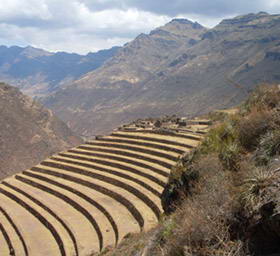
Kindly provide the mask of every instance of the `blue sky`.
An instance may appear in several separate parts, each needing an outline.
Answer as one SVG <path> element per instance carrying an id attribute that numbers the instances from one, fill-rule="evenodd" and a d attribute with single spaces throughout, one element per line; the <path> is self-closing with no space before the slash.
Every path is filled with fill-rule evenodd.
<path id="1" fill-rule="evenodd" d="M 90 51 L 96 51 L 100 49 L 109 48 L 115 45 L 121 45 L 131 40 L 140 33 L 146 33 L 153 29 L 166 23 L 175 17 L 186 18 L 198 22 L 207 27 L 212 27 L 218 23 L 224 18 L 235 17 L 233 16 L 254 12 L 265 11 L 272 14 L 280 13 L 280 0 L 203 0 L 84 0 L 4 0 L 0 0 L 0 44 L 7 45 L 16 45 L 23 46 L 30 45 L 52 51 L 62 51 L 75 52 L 84 54 Z"/>

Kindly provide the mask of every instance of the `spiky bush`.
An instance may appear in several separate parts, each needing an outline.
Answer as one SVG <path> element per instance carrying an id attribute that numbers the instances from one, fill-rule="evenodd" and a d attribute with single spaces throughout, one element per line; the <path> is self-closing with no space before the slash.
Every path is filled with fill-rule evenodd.
<path id="1" fill-rule="evenodd" d="M 240 198 L 242 203 L 246 209 L 250 212 L 254 212 L 260 205 L 262 201 L 264 194 L 265 189 L 266 189 L 270 186 L 272 186 L 275 175 L 275 173 L 266 169 L 267 168 L 255 168 L 252 172 L 251 176 L 245 179 L 244 180 L 242 186 L 242 191 L 240 195 Z"/>
<path id="2" fill-rule="evenodd" d="M 267 165 L 272 158 L 280 153 L 280 130 L 273 130 L 275 131 L 270 131 L 261 137 L 260 142 L 256 151 L 255 156 L 255 160 L 257 165 Z"/>
<path id="3" fill-rule="evenodd" d="M 232 142 L 234 143 L 226 144 L 224 145 L 223 150 L 219 153 L 219 157 L 223 165 L 226 169 L 233 170 L 237 171 L 239 168 L 240 152 L 240 145 L 236 142 Z"/>
<path id="4" fill-rule="evenodd" d="M 238 138 L 239 134 L 237 128 L 239 121 L 239 116 L 235 115 L 227 118 L 223 123 L 212 129 L 206 137 L 200 149 L 201 153 L 205 154 L 212 153 L 218 153 L 219 157 L 225 168 L 233 170 L 236 170 L 238 167 L 237 161 L 238 162 L 241 149 Z"/>

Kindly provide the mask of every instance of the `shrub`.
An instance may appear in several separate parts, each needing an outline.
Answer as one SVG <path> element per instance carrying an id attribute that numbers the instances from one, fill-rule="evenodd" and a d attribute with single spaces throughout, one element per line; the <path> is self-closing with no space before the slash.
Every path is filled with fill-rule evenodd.
<path id="1" fill-rule="evenodd" d="M 239 140 L 240 144 L 247 150 L 251 151 L 256 148 L 259 142 L 259 140 L 267 131 L 270 126 L 270 122 L 272 116 L 270 111 L 259 111 L 255 109 L 252 112 L 242 119 L 240 120 L 238 128 Z"/>
<path id="2" fill-rule="evenodd" d="M 184 203 L 180 206 L 172 217 L 173 221 L 176 225 L 172 227 L 172 232 L 169 232 L 168 238 L 161 246 L 162 255 L 171 256 L 196 255 L 205 256 L 214 255 L 232 255 L 243 256 L 243 246 L 241 242 L 237 240 L 231 240 L 229 225 L 227 223 L 231 216 L 232 199 L 228 191 L 230 180 L 226 173 L 222 171 L 222 167 L 216 154 L 211 156 L 205 156 L 202 161 L 195 164 L 195 168 L 204 174 L 198 184 L 199 191 L 191 198 L 185 198 Z"/>
<path id="3" fill-rule="evenodd" d="M 239 116 L 235 115 L 230 117 L 225 121 L 221 124 L 211 130 L 206 137 L 200 149 L 203 154 L 214 153 L 218 153 L 218 155 L 225 168 L 232 170 L 238 170 L 238 162 L 241 149 L 239 144 L 237 128 L 239 121 Z"/>
<path id="4" fill-rule="evenodd" d="M 279 130 L 275 130 L 273 131 L 267 132 L 266 134 L 262 136 L 254 157 L 257 165 L 267 165 L 272 158 L 280 153 L 280 132 Z"/>
<path id="5" fill-rule="evenodd" d="M 255 168 L 252 172 L 251 176 L 245 179 L 242 185 L 242 190 L 240 196 L 241 201 L 244 206 L 245 209 L 252 213 L 257 209 L 258 209 L 263 198 L 265 189 L 272 185 L 275 175 L 275 173 L 270 171 L 265 168 Z"/>
<path id="6" fill-rule="evenodd" d="M 237 171 L 239 169 L 240 151 L 240 146 L 238 143 L 234 142 L 230 144 L 225 144 L 222 151 L 219 153 L 219 157 L 221 161 L 223 164 L 224 168 L 231 170 Z"/>
<path id="7" fill-rule="evenodd" d="M 252 109 L 258 109 L 256 110 L 261 111 L 264 109 L 269 109 L 269 110 L 273 109 L 278 106 L 279 106 L 280 98 L 280 91 L 278 86 L 276 85 L 272 85 L 265 84 L 258 86 L 256 90 L 251 94 L 247 100 L 241 107 L 241 111 L 244 115 L 252 111 Z"/>

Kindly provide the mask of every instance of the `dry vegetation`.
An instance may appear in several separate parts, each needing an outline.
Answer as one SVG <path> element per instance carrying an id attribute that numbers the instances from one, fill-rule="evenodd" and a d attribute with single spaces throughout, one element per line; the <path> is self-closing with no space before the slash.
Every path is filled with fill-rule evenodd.
<path id="1" fill-rule="evenodd" d="M 204 256 L 208 255 L 217 256 L 272 255 L 280 255 L 280 229 L 279 220 L 275 221 L 275 216 L 279 216 L 279 212 L 275 212 L 279 202 L 280 183 L 278 158 L 280 149 L 280 91 L 277 86 L 265 85 L 259 87 L 239 108 L 239 112 L 232 115 L 220 114 L 211 116 L 215 122 L 214 126 L 200 147 L 182 158 L 173 170 L 169 179 L 169 183 L 164 192 L 162 200 L 165 211 L 171 214 L 162 218 L 161 222 L 155 230 L 128 238 L 118 248 L 109 250 L 101 255 L 154 256 Z"/>

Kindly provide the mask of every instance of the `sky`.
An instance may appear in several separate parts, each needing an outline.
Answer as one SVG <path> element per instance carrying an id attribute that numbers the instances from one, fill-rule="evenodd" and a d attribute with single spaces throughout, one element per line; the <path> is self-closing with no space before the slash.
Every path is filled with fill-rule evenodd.
<path id="1" fill-rule="evenodd" d="M 167 0 L 0 0 L 0 45 L 13 46 L 11 45 L 25 46 L 29 45 L 51 51 L 61 51 L 72 52 L 83 54 L 109 48 L 113 46 L 122 45 L 131 40 L 141 33 L 147 33 L 152 30 L 167 23 L 174 18 L 186 18 L 193 21 L 196 21 L 207 27 L 212 27 L 218 24 L 222 19 L 248 13 L 256 13 L 261 11 L 265 11 L 272 14 L 280 13 L 280 0 Z"/>

